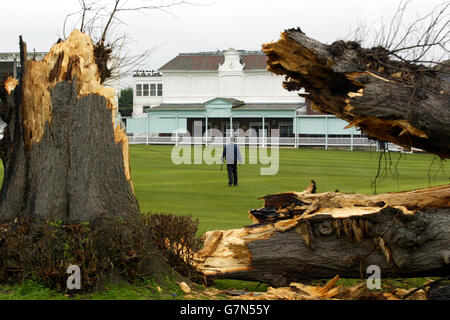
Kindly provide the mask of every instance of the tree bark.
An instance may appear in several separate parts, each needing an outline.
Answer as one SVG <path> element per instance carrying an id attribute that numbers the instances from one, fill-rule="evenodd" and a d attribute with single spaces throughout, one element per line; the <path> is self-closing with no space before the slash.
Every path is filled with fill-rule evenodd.
<path id="1" fill-rule="evenodd" d="M 26 60 L 26 45 L 21 41 L 21 60 L 24 71 L 17 87 L 6 81 L 1 87 L 1 98 L 3 102 L 1 110 L 1 117 L 7 124 L 0 148 L 4 169 L 4 178 L 0 196 L 0 220 L 10 220 L 20 217 L 30 217 L 55 221 L 60 220 L 65 223 L 92 222 L 104 215 L 139 222 L 141 218 L 138 203 L 135 197 L 130 176 L 128 158 L 128 143 L 124 130 L 115 124 L 115 112 L 116 106 L 113 90 L 102 86 L 94 56 L 92 40 L 86 35 L 75 30 L 67 40 L 54 45 L 43 61 Z"/>
<path id="2" fill-rule="evenodd" d="M 380 267 L 382 277 L 412 277 L 450 275 L 450 234 L 448 230 L 450 223 L 450 185 L 443 186 L 406 192 L 370 196 L 359 194 L 344 194 L 331 192 L 314 194 L 309 190 L 272 195 L 264 197 L 265 207 L 250 211 L 250 216 L 255 224 L 239 229 L 223 231 L 219 230 L 207 232 L 203 249 L 195 254 L 196 268 L 211 278 L 226 278 L 258 281 L 268 283 L 274 286 L 281 286 L 307 279 L 327 279 L 338 275 L 342 277 L 355 278 L 365 277 L 367 266 L 376 265 Z"/>
<path id="3" fill-rule="evenodd" d="M 390 52 L 380 47 L 369 49 L 361 48 L 358 43 L 337 41 L 330 45 L 326 45 L 308 37 L 299 29 L 291 29 L 282 33 L 280 40 L 263 45 L 263 51 L 268 55 L 268 69 L 273 73 L 287 76 L 283 86 L 288 90 L 295 91 L 305 87 L 307 94 L 303 94 L 312 102 L 312 107 L 321 112 L 334 115 L 349 122 L 351 126 L 358 126 L 371 138 L 395 143 L 406 148 L 416 147 L 438 155 L 442 158 L 450 158 L 450 83 L 440 76 L 437 70 L 390 59 Z"/>
<path id="4" fill-rule="evenodd" d="M 450 185 L 406 192 L 371 196 L 359 194 L 324 193 L 316 194 L 314 181 L 304 192 L 292 192 L 266 196 L 264 208 L 252 210 L 248 213 L 255 224 L 240 229 L 211 231 L 205 234 L 204 248 L 195 254 L 196 268 L 211 278 L 230 278 L 266 282 L 276 287 L 302 280 L 330 278 L 337 276 L 355 278 L 364 277 L 368 266 L 375 265 L 381 269 L 381 277 L 412 277 L 450 275 Z M 309 38 L 298 28 L 284 31 L 279 41 L 263 45 L 263 51 L 268 55 L 268 70 L 287 77 L 283 87 L 289 90 L 305 89 L 314 109 L 326 113 L 333 114 L 361 128 L 369 137 L 398 144 L 407 148 L 416 147 L 446 158 L 450 158 L 450 98 L 450 86 L 434 69 L 389 59 L 390 53 L 382 48 L 362 49 L 358 43 L 338 41 L 329 46 Z"/>

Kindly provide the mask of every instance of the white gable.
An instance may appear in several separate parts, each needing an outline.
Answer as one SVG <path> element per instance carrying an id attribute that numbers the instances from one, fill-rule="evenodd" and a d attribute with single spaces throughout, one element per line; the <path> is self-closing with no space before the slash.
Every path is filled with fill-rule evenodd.
<path id="1" fill-rule="evenodd" d="M 233 48 L 231 48 L 224 52 L 224 63 L 220 64 L 218 68 L 219 72 L 234 72 L 238 71 L 242 72 L 244 68 L 244 64 L 242 64 L 241 65 L 239 52 Z"/>

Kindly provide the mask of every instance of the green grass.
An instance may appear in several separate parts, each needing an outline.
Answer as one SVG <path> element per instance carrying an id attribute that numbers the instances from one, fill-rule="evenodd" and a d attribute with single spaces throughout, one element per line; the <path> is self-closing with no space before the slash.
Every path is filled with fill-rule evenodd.
<path id="1" fill-rule="evenodd" d="M 214 285 L 216 289 L 223 290 L 231 289 L 240 290 L 246 290 L 250 292 L 263 292 L 267 291 L 268 285 L 263 283 L 259 283 L 254 281 L 246 281 L 236 280 L 226 279 L 223 279 L 219 280 L 215 280 Z"/>
<path id="2" fill-rule="evenodd" d="M 148 299 L 167 300 L 173 300 L 184 299 L 185 295 L 181 290 L 178 284 L 171 279 L 166 279 L 166 283 L 160 287 L 161 292 L 157 290 L 158 284 L 152 280 L 147 280 L 132 284 L 122 282 L 111 284 L 106 284 L 102 290 L 93 293 L 72 295 L 59 293 L 55 290 L 50 289 L 46 287 L 38 281 L 29 279 L 18 285 L 0 285 L 0 300 L 91 300 L 144 300 Z"/>
<path id="3" fill-rule="evenodd" d="M 317 183 L 319 192 L 333 191 L 337 189 L 342 192 L 365 193 L 374 193 L 372 183 L 377 173 L 379 153 L 368 152 L 303 149 L 279 149 L 280 162 L 278 175 L 264 176 L 260 174 L 260 168 L 268 165 L 252 164 L 245 164 L 238 167 L 239 187 L 228 187 L 226 169 L 220 171 L 220 165 L 173 164 L 171 160 L 172 146 L 154 146 L 130 145 L 131 173 L 134 187 L 142 212 L 185 214 L 191 214 L 200 221 L 199 234 L 208 230 L 238 228 L 251 223 L 248 217 L 248 210 L 263 206 L 259 197 L 269 194 L 287 191 L 302 191 L 313 178 Z M 156 284 L 149 280 L 145 282 L 133 285 L 121 283 L 107 286 L 100 292 L 69 297 L 47 288 L 38 282 L 27 279 L 22 285 L 0 285 L 0 299 L 184 299 L 177 284 L 168 279 L 168 285 L 162 288 L 162 292 L 156 291 Z M 404 154 L 396 167 L 394 166 L 401 154 L 393 153 L 391 170 L 382 181 L 377 183 L 377 192 L 393 192 L 420 188 L 449 183 L 448 163 L 433 162 L 433 156 L 426 154 Z M 268 287 L 254 282 L 227 280 L 217 280 L 214 285 L 220 289 L 248 289 L 252 291 L 264 291 Z M 384 287 L 412 287 L 422 285 L 426 279 L 390 279 L 382 282 Z M 339 284 L 352 285 L 364 281 L 357 279 L 341 279 Z M 325 281 L 318 280 L 313 284 L 324 284 Z M 0 178 L 3 178 L 3 170 L 0 170 Z M 248 152 L 246 152 L 246 163 L 248 163 Z M 383 160 L 383 168 L 387 168 Z"/>
<path id="4" fill-rule="evenodd" d="M 171 162 L 171 146 L 156 146 L 134 145 L 130 147 L 131 173 L 135 190 L 142 212 L 185 214 L 191 214 L 200 220 L 200 233 L 209 230 L 238 228 L 251 223 L 248 219 L 248 209 L 262 207 L 262 201 L 257 199 L 263 195 L 293 190 L 302 191 L 312 178 L 317 182 L 318 192 L 335 191 L 374 194 L 371 184 L 377 173 L 379 153 L 359 151 L 350 152 L 346 151 L 303 149 L 279 149 L 280 162 L 278 175 L 260 175 L 260 168 L 268 165 L 243 164 L 238 167 L 239 187 L 228 187 L 226 169 L 221 172 L 220 165 L 203 165 L 187 164 L 176 165 Z M 391 156 L 393 162 L 392 171 L 381 182 L 377 183 L 377 192 L 394 192 L 449 183 L 448 163 L 443 163 L 444 174 L 436 161 L 433 165 L 433 156 L 426 154 L 404 154 L 398 164 L 396 172 L 394 168 L 400 154 L 394 152 Z M 429 182 L 429 169 L 432 164 L 431 177 Z"/>
<path id="5" fill-rule="evenodd" d="M 388 279 L 381 279 L 381 291 L 389 292 L 397 288 L 407 289 L 419 287 L 423 286 L 426 282 L 438 279 L 439 278 L 390 278 Z M 337 285 L 340 286 L 349 287 L 366 283 L 366 279 L 359 279 L 341 278 L 337 281 Z M 306 284 L 317 286 L 324 286 L 331 279 L 322 279 L 318 280 L 303 281 Z"/>
<path id="6" fill-rule="evenodd" d="M 268 165 L 255 164 L 243 164 L 238 167 L 239 187 L 228 187 L 227 180 L 226 165 L 221 172 L 220 165 L 173 164 L 171 160 L 172 146 L 158 146 L 130 145 L 130 159 L 131 172 L 135 193 L 139 201 L 141 212 L 184 214 L 191 214 L 200 220 L 200 233 L 208 230 L 238 228 L 251 223 L 248 219 L 248 210 L 261 207 L 263 203 L 258 198 L 268 194 L 294 190 L 301 192 L 313 178 L 318 184 L 318 192 L 335 191 L 374 194 L 372 183 L 377 173 L 379 153 L 375 152 L 304 149 L 279 149 L 279 172 L 275 175 L 260 175 L 260 168 Z M 442 165 L 429 154 L 404 154 L 398 164 L 396 172 L 394 168 L 400 154 L 392 153 L 392 170 L 381 182 L 377 183 L 377 193 L 409 190 L 449 183 L 449 164 L 445 162 Z M 0 170 L 0 179 L 4 171 Z M 248 150 L 246 154 L 248 163 Z"/>
<path id="7" fill-rule="evenodd" d="M 42 284 L 37 281 L 29 279 L 24 281 L 21 285 L 0 285 L 0 300 L 61 300 L 68 299 L 68 297 L 53 290 L 46 287 Z"/>
<path id="8" fill-rule="evenodd" d="M 181 290 L 178 284 L 171 279 L 166 279 L 166 284 L 160 287 L 161 291 L 160 293 L 157 289 L 158 285 L 154 280 L 147 280 L 132 285 L 123 282 L 107 285 L 100 291 L 89 294 L 77 295 L 73 299 L 106 300 L 145 300 L 149 299 L 166 300 L 173 300 L 184 299 L 184 294 Z"/>

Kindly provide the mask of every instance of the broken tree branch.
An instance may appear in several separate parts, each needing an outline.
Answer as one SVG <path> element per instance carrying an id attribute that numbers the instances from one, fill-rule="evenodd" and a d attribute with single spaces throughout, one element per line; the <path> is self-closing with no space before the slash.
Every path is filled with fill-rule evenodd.
<path id="1" fill-rule="evenodd" d="M 449 259 L 450 237 L 448 230 L 450 223 L 450 185 L 410 191 L 370 196 L 361 194 L 344 194 L 332 192 L 316 194 L 307 191 L 282 193 L 263 197 L 265 207 L 250 211 L 250 218 L 256 223 L 239 229 L 210 231 L 205 234 L 204 248 L 194 255 L 196 268 L 212 279 L 219 278 L 250 280 L 268 283 L 274 286 L 280 286 L 307 279 L 324 279 L 331 278 L 338 274 L 342 277 L 356 278 L 363 277 L 368 266 L 375 265 L 380 267 L 383 277 L 412 277 L 448 275 L 450 271 Z"/>
<path id="2" fill-rule="evenodd" d="M 321 112 L 334 115 L 349 122 L 349 127 L 356 126 L 360 128 L 371 138 L 395 143 L 406 148 L 416 147 L 438 155 L 442 158 L 450 158 L 450 126 L 450 83 L 440 76 L 440 71 L 426 66 L 391 60 L 389 51 L 381 47 L 365 49 L 355 42 L 337 41 L 330 45 L 326 45 L 308 37 L 299 29 L 291 29 L 282 33 L 280 40 L 263 45 L 263 51 L 268 55 L 268 69 L 273 73 L 287 76 L 283 86 L 288 90 L 295 91 L 304 88 L 308 99 L 312 101 L 312 107 Z"/>

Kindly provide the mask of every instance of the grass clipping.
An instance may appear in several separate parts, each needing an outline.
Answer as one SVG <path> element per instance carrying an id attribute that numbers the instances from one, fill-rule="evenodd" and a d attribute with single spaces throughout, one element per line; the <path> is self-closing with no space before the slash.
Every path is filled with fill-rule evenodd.
<path id="1" fill-rule="evenodd" d="M 78 30 L 74 30 L 66 41 L 61 41 L 54 45 L 42 61 L 28 60 L 25 64 L 25 74 L 23 80 L 24 127 L 26 131 L 25 140 L 27 147 L 31 148 L 32 144 L 41 141 L 47 121 L 51 126 L 52 118 L 52 106 L 50 94 L 51 89 L 58 83 L 64 81 L 76 81 L 77 94 L 79 98 L 92 94 L 103 96 L 106 100 L 106 107 L 111 110 L 111 120 L 113 124 L 115 140 L 116 144 L 121 143 L 124 163 L 124 169 L 127 180 L 130 181 L 129 156 L 129 146 L 125 131 L 115 120 L 115 113 L 118 108 L 115 98 L 115 90 L 102 85 L 99 69 L 95 57 L 93 40 L 87 35 Z"/>

